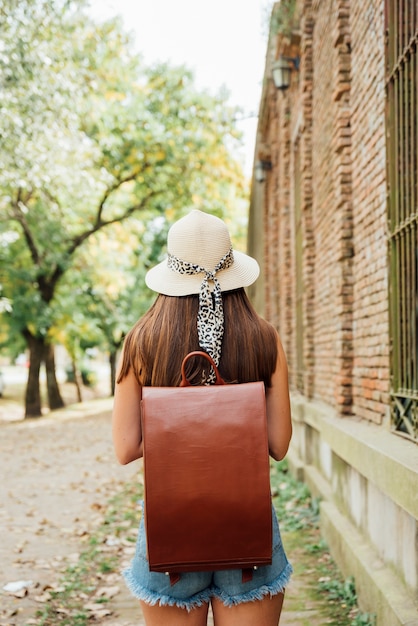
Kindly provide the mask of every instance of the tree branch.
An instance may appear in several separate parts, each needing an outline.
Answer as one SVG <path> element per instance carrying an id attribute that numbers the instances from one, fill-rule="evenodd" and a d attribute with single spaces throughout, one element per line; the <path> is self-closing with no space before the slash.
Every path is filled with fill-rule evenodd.
<path id="1" fill-rule="evenodd" d="M 107 188 L 99 204 L 98 209 L 95 225 L 95 227 L 99 227 L 102 223 L 102 216 L 106 201 L 110 196 L 113 192 L 120 188 L 124 183 L 129 182 L 136 179 L 139 174 L 145 169 L 148 164 L 146 162 L 139 170 L 132 172 L 129 176 L 119 179 L 111 186 Z"/>
<path id="2" fill-rule="evenodd" d="M 23 207 L 27 208 L 22 198 L 22 191 L 23 190 L 19 189 L 16 201 L 12 203 L 12 207 L 13 215 L 14 219 L 21 225 L 25 239 L 27 244 L 34 264 L 39 266 L 40 260 L 40 255 L 36 245 L 35 240 L 32 234 L 25 218 L 24 213 L 22 209 Z M 27 201 L 30 197 L 30 193 L 25 200 Z"/>
<path id="3" fill-rule="evenodd" d="M 48 189 L 44 189 L 43 192 L 47 199 L 49 200 L 57 206 L 61 214 L 62 214 L 62 206 L 58 198 L 47 190 Z"/>
<path id="4" fill-rule="evenodd" d="M 131 216 L 136 212 L 144 209 L 149 201 L 154 197 L 162 193 L 162 190 L 157 191 L 153 190 L 145 196 L 141 201 L 141 202 L 126 209 L 123 214 L 108 220 L 96 220 L 96 222 L 92 228 L 84 232 L 73 238 L 66 252 L 68 256 L 71 256 L 80 245 L 92 235 L 104 227 L 115 223 L 119 223 L 125 220 Z"/>

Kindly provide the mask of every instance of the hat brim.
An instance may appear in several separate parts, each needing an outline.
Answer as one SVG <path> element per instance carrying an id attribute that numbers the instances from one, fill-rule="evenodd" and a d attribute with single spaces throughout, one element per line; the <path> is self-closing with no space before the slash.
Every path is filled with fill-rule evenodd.
<path id="1" fill-rule="evenodd" d="M 166 259 L 148 271 L 145 278 L 146 285 L 155 292 L 170 296 L 185 296 L 199 293 L 203 278 L 203 273 L 191 275 L 181 274 L 169 268 Z M 234 250 L 234 262 L 230 267 L 219 271 L 216 275 L 222 291 L 228 291 L 248 286 L 255 282 L 259 275 L 260 271 L 258 262 L 253 258 L 241 252 Z"/>

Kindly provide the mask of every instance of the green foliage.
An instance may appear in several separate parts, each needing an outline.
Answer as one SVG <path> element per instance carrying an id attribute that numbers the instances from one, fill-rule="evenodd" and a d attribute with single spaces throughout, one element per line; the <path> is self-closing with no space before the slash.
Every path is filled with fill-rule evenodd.
<path id="1" fill-rule="evenodd" d="M 330 599 L 335 601 L 339 601 L 351 608 L 356 605 L 357 601 L 354 579 L 353 577 L 349 577 L 343 582 L 326 578 L 320 579 L 319 584 L 320 591 L 326 591 Z"/>
<path id="2" fill-rule="evenodd" d="M 357 610 L 357 596 L 354 578 L 349 576 L 346 580 L 331 579 L 327 576 L 319 579 L 319 590 L 326 593 L 330 601 L 335 603 L 349 611 L 350 619 L 349 626 L 375 626 L 375 615 L 367 613 L 362 613 Z"/>
<path id="3" fill-rule="evenodd" d="M 280 2 L 275 5 L 271 19 L 271 27 L 272 33 L 281 35 L 286 37 L 290 37 L 294 31 L 298 29 L 300 16 L 299 15 L 298 3 L 297 0 L 280 0 Z"/>
<path id="4" fill-rule="evenodd" d="M 87 366 L 89 365 L 82 364 L 80 368 L 80 373 L 82 380 L 83 384 L 88 387 L 94 387 L 97 383 L 97 374 L 92 370 Z M 66 371 L 66 376 L 67 382 L 73 383 L 75 382 L 74 371 L 69 367 Z"/>
<path id="5" fill-rule="evenodd" d="M 280 464 L 272 463 L 271 472 L 271 478 L 273 501 L 282 527 L 284 531 L 290 531 L 306 529 L 314 526 L 318 523 L 319 515 L 319 509 L 317 500 L 313 499 L 306 484 L 296 481 L 288 470 L 287 460 Z"/>
<path id="6" fill-rule="evenodd" d="M 350 626 L 376 626 L 376 614 L 372 613 L 366 613 L 358 612 L 351 621 Z"/>
<path id="7" fill-rule="evenodd" d="M 161 65 L 145 68 L 117 18 L 96 24 L 89 15 L 86 0 L 0 0 L 0 12 L 3 27 L 0 54 L 0 135 L 3 141 L 0 150 L 0 294 L 2 330 L 0 341 L 11 343 L 18 335 L 49 341 L 64 341 L 71 355 L 81 358 L 84 344 L 95 342 L 112 351 L 117 348 L 125 331 L 150 304 L 151 294 L 142 287 L 146 267 L 158 257 L 160 244 L 169 224 L 193 206 L 222 216 L 239 211 L 246 191 L 241 166 L 231 157 L 231 147 L 240 141 L 235 125 L 236 110 L 228 106 L 226 94 L 211 95 L 195 89 L 193 77 L 186 68 Z"/>

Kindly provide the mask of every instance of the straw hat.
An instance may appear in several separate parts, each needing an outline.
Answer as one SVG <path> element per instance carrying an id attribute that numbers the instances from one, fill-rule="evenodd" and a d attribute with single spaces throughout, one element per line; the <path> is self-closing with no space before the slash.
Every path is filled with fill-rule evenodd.
<path id="1" fill-rule="evenodd" d="M 172 225 L 168 233 L 167 244 L 168 253 L 179 260 L 197 265 L 211 272 L 231 248 L 230 236 L 226 225 L 221 219 L 198 210 L 192 210 L 189 214 L 182 218 Z M 200 293 L 204 272 L 191 275 L 178 272 L 168 266 L 168 258 L 148 271 L 145 280 L 147 286 L 155 292 L 170 296 L 182 296 Z M 249 286 L 257 279 L 260 270 L 257 261 L 244 253 L 233 250 L 233 262 L 228 268 L 217 271 L 216 276 L 222 291 L 226 291 Z"/>

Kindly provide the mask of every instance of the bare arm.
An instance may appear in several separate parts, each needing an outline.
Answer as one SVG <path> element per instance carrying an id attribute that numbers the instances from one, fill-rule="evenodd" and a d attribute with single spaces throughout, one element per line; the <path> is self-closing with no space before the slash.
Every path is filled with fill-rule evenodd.
<path id="1" fill-rule="evenodd" d="M 127 464 L 143 456 L 142 435 L 141 429 L 140 414 L 141 388 L 136 379 L 131 368 L 128 374 L 121 382 L 116 384 L 114 402 L 112 421 L 112 431 L 114 447 L 117 459 L 123 465 Z"/>
<path id="2" fill-rule="evenodd" d="M 269 449 L 271 456 L 276 460 L 282 460 L 286 455 L 292 435 L 292 429 L 290 403 L 288 381 L 288 373 L 286 357 L 279 336 L 278 339 L 278 354 L 277 358 L 276 369 L 272 377 L 272 386 L 266 390 L 266 399 Z"/>

